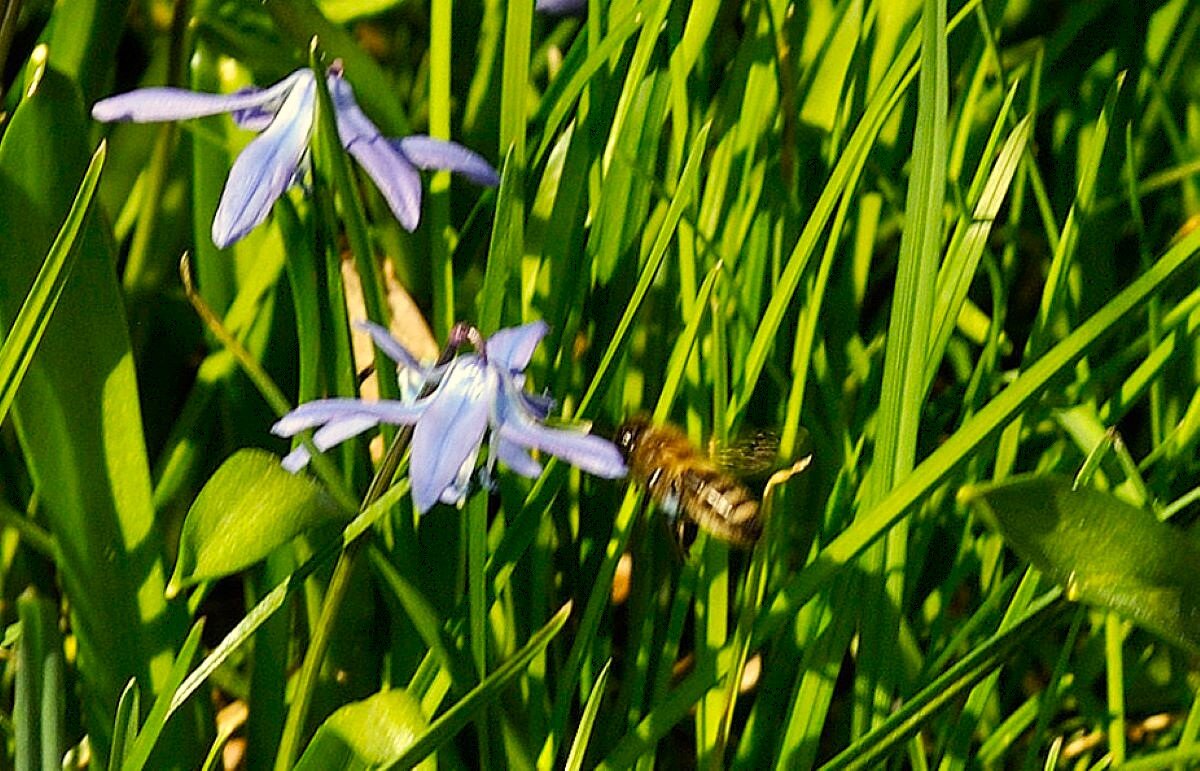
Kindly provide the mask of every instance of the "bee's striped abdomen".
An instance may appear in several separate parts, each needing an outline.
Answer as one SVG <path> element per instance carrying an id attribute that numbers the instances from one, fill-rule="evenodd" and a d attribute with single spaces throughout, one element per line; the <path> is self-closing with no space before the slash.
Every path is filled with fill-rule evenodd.
<path id="1" fill-rule="evenodd" d="M 617 444 L 625 454 L 632 475 L 646 487 L 650 496 L 667 515 L 673 518 L 681 514 L 717 538 L 741 547 L 752 547 L 761 533 L 762 526 L 759 516 L 759 504 L 746 487 L 731 476 L 724 473 L 693 447 L 681 430 L 669 425 L 656 426 L 639 417 L 628 422 L 618 430 Z"/>

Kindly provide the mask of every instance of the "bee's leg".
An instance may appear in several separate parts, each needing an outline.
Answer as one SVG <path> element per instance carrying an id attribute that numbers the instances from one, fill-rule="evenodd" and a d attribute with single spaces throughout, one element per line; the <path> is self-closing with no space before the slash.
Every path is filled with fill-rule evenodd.
<path id="1" fill-rule="evenodd" d="M 763 491 L 761 507 L 760 509 L 764 522 L 769 521 L 774 494 L 776 488 L 803 471 L 809 466 L 812 460 L 811 454 L 799 460 L 787 468 L 778 471 L 771 475 Z"/>

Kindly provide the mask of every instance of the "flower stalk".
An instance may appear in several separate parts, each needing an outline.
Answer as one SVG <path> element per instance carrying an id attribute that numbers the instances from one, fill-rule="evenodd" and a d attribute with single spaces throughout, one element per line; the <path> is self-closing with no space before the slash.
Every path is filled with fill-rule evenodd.
<path id="1" fill-rule="evenodd" d="M 288 709 L 274 767 L 278 771 L 286 771 L 294 767 L 297 754 L 321 667 L 329 647 L 335 625 L 364 545 L 368 543 L 371 535 L 369 531 L 362 537 L 351 541 L 340 553 L 324 595 L 321 610 L 301 667 L 292 701 Z M 364 495 L 359 511 L 364 513 L 379 499 L 390 486 L 400 468 L 403 456 L 411 442 L 414 427 L 404 425 L 398 431 Z M 446 364 L 458 349 L 459 343 L 452 337 L 438 363 Z M 431 391 L 432 387 L 427 385 L 423 391 Z"/>

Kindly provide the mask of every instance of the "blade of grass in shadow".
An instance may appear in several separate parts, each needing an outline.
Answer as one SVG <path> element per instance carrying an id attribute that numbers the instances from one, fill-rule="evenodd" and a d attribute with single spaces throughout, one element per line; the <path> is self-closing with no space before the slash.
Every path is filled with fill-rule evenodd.
<path id="1" fill-rule="evenodd" d="M 685 208 L 690 204 L 697 189 L 700 168 L 707 146 L 707 140 L 711 124 L 705 124 L 697 133 L 688 159 L 680 175 L 674 197 L 671 202 L 639 276 L 631 297 L 582 399 L 576 413 L 581 416 L 589 415 L 592 403 L 607 387 L 611 367 L 618 354 L 623 352 L 628 332 L 665 257 Z M 655 415 L 660 421 L 666 415 Z"/>
<path id="2" fill-rule="evenodd" d="M 0 422 L 5 418 L 30 362 L 36 350 L 73 267 L 78 251 L 75 245 L 92 200 L 105 159 L 106 145 L 102 142 L 93 156 L 65 220 L 30 290 L 0 348 Z"/>
<path id="3" fill-rule="evenodd" d="M 523 673 L 531 660 L 545 649 L 561 630 L 570 616 L 572 604 L 568 602 L 516 653 L 498 667 L 484 680 L 433 722 L 426 733 L 417 738 L 409 748 L 396 762 L 394 767 L 398 769 L 409 769 L 440 746 L 447 742 L 483 708 L 497 697 L 508 684 Z"/>
<path id="4" fill-rule="evenodd" d="M 397 599 L 412 622 L 414 627 L 432 654 L 439 660 L 440 664 L 450 675 L 454 687 L 464 693 L 468 687 L 477 681 L 468 662 L 461 652 L 443 632 L 443 622 L 434 606 L 429 602 L 418 588 L 401 575 L 378 548 L 373 544 L 368 547 L 369 559 L 376 572 Z"/>
<path id="5" fill-rule="evenodd" d="M 594 75 L 609 63 L 630 36 L 645 24 L 645 16 L 634 13 L 624 17 L 607 32 L 599 44 L 590 52 L 579 46 L 579 56 L 587 55 L 577 67 L 569 59 L 564 62 L 563 71 L 566 76 L 555 80 L 542 97 L 541 107 L 532 120 L 536 123 L 544 122 L 540 143 L 531 158 L 530 167 L 540 165 L 572 107 Z M 574 46 L 569 57 L 577 51 Z"/>
<path id="6" fill-rule="evenodd" d="M 601 763 L 597 764 L 596 769 L 629 769 L 637 758 L 652 752 L 658 740 L 685 718 L 693 707 L 714 684 L 718 685 L 723 681 L 710 665 L 692 672 L 664 698 L 657 700 L 650 712 L 627 734 L 617 743 Z"/>
<path id="7" fill-rule="evenodd" d="M 13 709 L 14 755 L 15 768 L 19 771 L 57 767 L 64 752 L 63 718 L 67 691 L 64 683 L 62 639 L 59 632 L 57 607 L 45 598 L 37 595 L 32 588 L 27 588 L 17 600 L 17 614 L 20 625 L 20 637 L 17 643 Z"/>
<path id="8" fill-rule="evenodd" d="M 1026 344 L 1023 359 L 1027 361 L 1039 356 L 1050 344 L 1053 334 L 1061 332 L 1067 321 L 1067 313 L 1064 307 L 1067 279 L 1073 264 L 1080 236 L 1081 224 L 1092 214 L 1096 184 L 1109 130 L 1125 76 L 1120 72 L 1111 86 L 1088 142 L 1086 155 L 1080 160 L 1075 197 L 1057 242 L 1043 289 L 1037 315 Z M 1015 461 L 1023 421 L 1019 419 L 1004 431 L 998 448 L 995 477 L 998 481 L 1009 474 Z"/>
<path id="9" fill-rule="evenodd" d="M 901 743 L 913 735 L 939 711 L 948 707 L 963 693 L 1006 662 L 1012 653 L 1061 615 L 1070 606 L 1061 599 L 1061 591 L 1055 589 L 1040 597 L 1016 624 L 976 647 L 965 657 L 907 701 L 874 730 L 855 742 L 820 768 L 825 769 L 856 769 L 877 767 Z"/>
<path id="10" fill-rule="evenodd" d="M 123 771 L 137 771 L 145 767 L 151 753 L 159 739 L 168 718 L 173 712 L 172 705 L 172 697 L 180 683 L 184 680 L 192 661 L 200 645 L 205 619 L 200 619 L 193 626 L 191 631 L 181 647 L 162 690 L 158 695 L 138 733 L 121 767 Z"/>
<path id="11" fill-rule="evenodd" d="M 761 639 L 772 634 L 848 562 L 908 512 L 909 507 L 945 478 L 977 448 L 1016 418 L 1027 403 L 1042 393 L 1051 380 L 1071 366 L 1120 322 L 1179 273 L 1200 248 L 1200 230 L 1196 230 L 1173 246 L 1145 273 L 1132 282 L 1060 343 L 1049 350 L 967 421 L 874 506 L 828 544 L 807 567 L 789 579 L 775 597 L 768 612 L 760 617 L 756 638 Z"/>

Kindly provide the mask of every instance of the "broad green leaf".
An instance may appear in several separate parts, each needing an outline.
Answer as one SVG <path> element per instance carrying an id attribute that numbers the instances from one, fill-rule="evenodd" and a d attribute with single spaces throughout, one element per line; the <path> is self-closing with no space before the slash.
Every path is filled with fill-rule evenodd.
<path id="1" fill-rule="evenodd" d="M 184 607 L 166 604 L 162 593 L 167 571 L 153 506 L 138 388 L 122 300 L 114 273 L 115 256 L 98 216 L 88 216 L 81 227 L 75 263 L 11 409 L 24 460 L 37 491 L 39 512 L 59 547 L 62 586 L 68 598 L 82 684 L 81 717 L 97 752 L 107 749 L 120 694 L 130 678 L 158 690 L 170 670 L 171 654 L 186 632 Z M 45 48 L 35 51 L 23 97 L 6 128 L 0 147 L 0 250 L 0 326 L 9 328 L 70 208 L 89 161 L 88 125 L 76 86 L 47 63 Z M 177 758 L 184 756 L 203 728 L 181 721 L 168 750 Z M 155 758 L 170 766 L 170 758 Z"/>
<path id="2" fill-rule="evenodd" d="M 964 488 L 959 496 L 976 507 L 996 528 L 1017 553 L 1066 588 L 1069 598 L 1112 609 L 1192 652 L 1200 653 L 1200 547 L 1179 529 L 1158 521 L 1151 512 L 1139 509 L 1110 494 L 1092 489 L 1073 490 L 1070 480 L 1054 477 L 1017 477 L 1005 483 Z"/>
<path id="3" fill-rule="evenodd" d="M 294 475 L 281 468 L 278 457 L 258 449 L 244 449 L 231 456 L 212 476 L 196 498 L 184 521 L 177 563 L 166 592 L 171 596 L 184 586 L 237 572 L 257 562 L 300 533 L 322 523 L 344 519 L 341 510 L 314 479 L 304 475 Z"/>
<path id="4" fill-rule="evenodd" d="M 361 701 L 345 705 L 333 713 L 319 728 L 295 769 L 370 769 L 390 766 L 428 727 L 428 721 L 422 713 L 418 700 L 403 689 L 394 689 L 378 693 Z M 436 760 L 431 756 L 415 767 L 427 771 L 436 768 Z"/>

